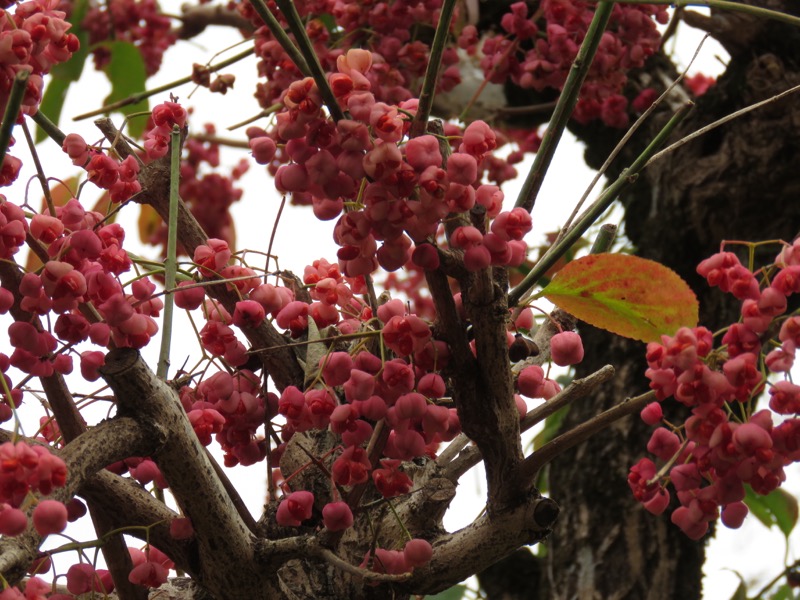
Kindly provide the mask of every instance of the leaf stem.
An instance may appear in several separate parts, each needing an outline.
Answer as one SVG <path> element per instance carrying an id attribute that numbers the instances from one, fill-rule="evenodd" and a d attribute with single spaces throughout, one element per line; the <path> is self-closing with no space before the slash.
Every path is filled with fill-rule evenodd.
<path id="1" fill-rule="evenodd" d="M 138 103 L 152 96 L 192 82 L 192 76 L 188 76 L 152 89 L 143 91 L 107 105 L 95 110 L 77 116 L 72 119 L 78 121 L 108 113 L 122 107 Z M 251 48 L 207 68 L 209 72 L 215 72 L 233 64 L 249 56 L 254 53 L 254 48 Z"/>
<path id="2" fill-rule="evenodd" d="M 47 117 L 43 114 L 41 110 L 38 110 L 31 118 L 46 134 L 60 146 L 63 145 L 66 135 Z"/>
<path id="3" fill-rule="evenodd" d="M 427 130 L 427 124 L 432 108 L 436 85 L 438 81 L 445 44 L 447 40 L 456 0 L 445 0 L 440 13 L 439 19 L 432 44 L 426 72 L 422 84 L 417 111 L 411 125 L 410 134 L 411 138 L 424 134 Z"/>
<path id="4" fill-rule="evenodd" d="M 547 253 L 542 257 L 525 277 L 509 294 L 509 308 L 517 305 L 525 293 L 535 286 L 539 280 L 569 249 L 588 229 L 612 203 L 621 191 L 636 180 L 648 161 L 665 142 L 678 124 L 683 120 L 695 104 L 688 102 L 681 107 L 647 147 L 628 168 L 623 171 L 615 182 L 611 184 L 583 214 L 580 218 L 566 233 L 559 242 L 553 245 Z"/>
<path id="5" fill-rule="evenodd" d="M 29 76 L 28 70 L 20 70 L 15 77 L 11 88 L 0 128 L 0 165 L 4 160 L 10 144 L 13 129 L 17 119 L 24 96 Z"/>
<path id="6" fill-rule="evenodd" d="M 297 47 L 288 36 L 281 25 L 276 18 L 268 8 L 263 0 L 250 0 L 251 5 L 283 49 L 289 56 L 292 61 L 304 76 L 311 76 L 311 72 L 305 59 Z"/>
<path id="7" fill-rule="evenodd" d="M 338 121 L 344 118 L 344 114 L 329 84 L 318 57 L 308 36 L 305 28 L 292 0 L 275 0 L 287 21 L 290 29 L 294 36 L 307 65 L 321 95 L 324 103 L 334 121 Z M 263 2 L 263 0 L 253 0 L 253 2 Z"/>
<path id="8" fill-rule="evenodd" d="M 172 291 L 175 287 L 177 264 L 177 229 L 180 175 L 180 157 L 181 149 L 180 130 L 179 126 L 175 125 L 171 134 L 169 209 L 167 250 L 167 254 L 164 265 L 165 269 L 165 288 Z M 157 376 L 166 381 L 168 371 L 174 307 L 174 294 L 166 293 L 164 299 L 164 306 L 163 329 L 157 371 Z"/>
<path id="9" fill-rule="evenodd" d="M 590 67 L 613 10 L 614 3 L 609 1 L 600 1 L 564 85 L 532 166 L 521 189 L 515 207 L 522 207 L 531 212 L 564 130 L 578 100 L 579 93 Z"/>
<path id="10" fill-rule="evenodd" d="M 21 124 L 26 138 L 36 170 L 39 181 L 42 188 L 43 194 L 51 216 L 56 217 L 56 210 L 43 168 L 36 149 L 35 144 L 25 120 Z"/>

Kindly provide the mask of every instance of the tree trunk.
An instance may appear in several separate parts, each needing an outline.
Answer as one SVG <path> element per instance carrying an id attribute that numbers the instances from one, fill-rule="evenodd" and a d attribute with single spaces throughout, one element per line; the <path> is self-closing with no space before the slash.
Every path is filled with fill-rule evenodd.
<path id="1" fill-rule="evenodd" d="M 800 161 L 797 145 L 800 113 L 796 98 L 790 97 L 738 119 L 690 143 L 646 170 L 643 179 L 625 197 L 625 233 L 640 255 L 661 262 L 678 272 L 696 290 L 701 306 L 701 323 L 713 330 L 738 320 L 738 303 L 707 286 L 695 272 L 698 262 L 719 250 L 721 240 L 793 239 L 800 230 L 800 205 L 796 202 Z M 692 542 L 664 516 L 655 518 L 635 502 L 625 482 L 628 469 L 647 453 L 645 447 L 652 430 L 637 418 L 625 420 L 554 461 L 550 469 L 550 493 L 563 509 L 550 542 L 546 575 L 550 598 L 605 598 L 689 599 L 701 597 L 701 570 L 704 557 L 703 543 Z M 800 47 L 797 30 L 774 22 L 740 20 L 729 15 L 715 15 L 710 21 L 690 16 L 691 21 L 707 24 L 732 54 L 728 69 L 716 86 L 698 100 L 696 110 L 684 123 L 675 140 L 737 109 L 770 97 L 800 83 Z M 646 391 L 644 344 L 624 339 L 581 325 L 587 359 L 577 369 L 578 378 L 608 363 L 617 367 L 617 376 L 590 402 L 573 405 L 563 427 L 570 428 L 627 397 Z M 797 7 L 785 2 L 769 7 L 797 14 Z"/>

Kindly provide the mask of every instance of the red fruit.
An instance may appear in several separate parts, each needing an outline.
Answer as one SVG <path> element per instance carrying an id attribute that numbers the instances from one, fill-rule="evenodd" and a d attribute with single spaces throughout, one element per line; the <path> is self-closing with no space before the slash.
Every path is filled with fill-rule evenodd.
<path id="1" fill-rule="evenodd" d="M 647 404 L 640 414 L 643 421 L 650 426 L 658 424 L 661 420 L 663 416 L 663 411 L 659 402 L 652 402 Z"/>
<path id="2" fill-rule="evenodd" d="M 27 517 L 24 512 L 17 508 L 14 508 L 7 504 L 2 503 L 0 506 L 0 534 L 7 536 L 16 536 L 21 534 L 27 528 L 28 522 Z"/>
<path id="3" fill-rule="evenodd" d="M 407 565 L 411 567 L 423 566 L 431 560 L 433 552 L 432 548 L 429 542 L 425 540 L 416 538 L 408 541 L 403 550 L 403 554 Z"/>
<path id="4" fill-rule="evenodd" d="M 531 398 L 538 398 L 543 397 L 543 385 L 545 380 L 543 368 L 534 364 L 523 369 L 520 373 L 517 381 L 519 390 L 522 395 Z"/>
<path id="5" fill-rule="evenodd" d="M 186 517 L 181 518 L 175 518 L 170 523 L 170 536 L 178 540 L 183 540 L 191 538 L 194 534 L 192 523 L 190 518 Z"/>
<path id="6" fill-rule="evenodd" d="M 77 498 L 73 498 L 67 502 L 66 505 L 68 513 L 68 522 L 74 522 L 84 516 L 87 512 L 87 507 L 82 501 Z"/>
<path id="7" fill-rule="evenodd" d="M 276 519 L 279 525 L 284 526 L 299 526 L 303 520 L 310 518 L 312 512 L 314 497 L 311 492 L 303 491 L 298 491 L 290 494 L 280 503 L 276 515 Z"/>
<path id="8" fill-rule="evenodd" d="M 577 333 L 568 331 L 559 333 L 553 336 L 550 343 L 551 355 L 553 362 L 560 366 L 567 366 L 576 364 L 582 361 L 584 355 L 584 351 L 581 339 Z"/>
<path id="9" fill-rule="evenodd" d="M 749 511 L 748 507 L 742 502 L 733 502 L 723 507 L 721 514 L 721 519 L 724 525 L 729 528 L 735 529 L 739 528 L 742 524 Z"/>
<path id="10" fill-rule="evenodd" d="M 77 595 L 87 593 L 92 591 L 92 583 L 96 576 L 95 568 L 91 564 L 85 563 L 73 564 L 68 570 L 66 577 L 67 583 L 67 588 L 70 593 Z"/>
<path id="11" fill-rule="evenodd" d="M 265 317 L 265 310 L 263 306 L 254 300 L 244 300 L 236 303 L 233 315 L 233 323 L 239 327 L 250 327 L 254 328 L 259 326 L 263 321 Z"/>
<path id="12" fill-rule="evenodd" d="M 33 520 L 34 526 L 39 534 L 43 536 L 55 533 L 59 533 L 65 529 L 67 522 L 68 512 L 66 506 L 62 503 L 55 500 L 42 500 L 36 507 L 33 512 Z"/>
<path id="13" fill-rule="evenodd" d="M 324 525 L 329 530 L 335 532 L 345 530 L 352 526 L 354 521 L 352 512 L 349 506 L 344 502 L 340 501 L 326 504 L 322 511 Z"/>
<path id="14" fill-rule="evenodd" d="M 181 289 L 196 283 L 192 281 L 184 281 L 179 284 L 177 289 L 174 294 L 175 305 L 179 308 L 187 310 L 193 310 L 199 307 L 202 303 L 205 297 L 205 292 L 203 288 L 199 286 L 186 289 Z"/>
<path id="15" fill-rule="evenodd" d="M 167 581 L 168 571 L 162 565 L 155 562 L 146 561 L 133 568 L 128 578 L 131 583 L 147 587 L 156 588 Z"/>

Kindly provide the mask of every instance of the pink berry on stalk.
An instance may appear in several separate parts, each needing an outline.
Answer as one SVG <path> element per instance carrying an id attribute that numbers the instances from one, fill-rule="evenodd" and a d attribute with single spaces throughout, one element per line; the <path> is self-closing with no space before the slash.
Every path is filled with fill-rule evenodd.
<path id="1" fill-rule="evenodd" d="M 561 366 L 567 366 L 576 364 L 581 362 L 584 356 L 584 351 L 581 339 L 577 333 L 568 331 L 559 333 L 553 336 L 550 343 L 552 361 Z"/>

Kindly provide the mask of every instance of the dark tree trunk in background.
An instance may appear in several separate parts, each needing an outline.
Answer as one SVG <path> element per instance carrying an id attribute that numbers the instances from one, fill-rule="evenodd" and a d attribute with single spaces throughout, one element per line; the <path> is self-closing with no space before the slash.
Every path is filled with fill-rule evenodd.
<path id="1" fill-rule="evenodd" d="M 696 291 L 701 304 L 701 323 L 714 330 L 739 318 L 737 305 L 717 290 L 710 290 L 694 271 L 699 261 L 718 251 L 721 240 L 794 239 L 800 231 L 800 97 L 794 95 L 734 121 L 689 144 L 647 170 L 638 184 L 622 199 L 626 207 L 624 233 L 641 256 L 661 262 L 678 272 Z M 549 470 L 550 495 L 562 508 L 553 536 L 549 539 L 538 598 L 689 600 L 701 597 L 701 571 L 704 558 L 704 544 L 690 541 L 665 516 L 653 517 L 634 501 L 625 480 L 630 467 L 644 455 L 651 430 L 637 418 L 629 418 L 554 461 Z M 686 19 L 711 31 L 732 55 L 726 73 L 698 103 L 675 139 L 749 104 L 768 98 L 800 83 L 800 31 L 778 23 L 717 14 L 712 19 L 688 14 Z M 590 402 L 577 403 L 570 411 L 564 427 L 571 428 L 626 398 L 646 391 L 644 344 L 627 340 L 581 325 L 587 359 L 578 367 L 578 378 L 608 363 L 616 366 L 617 376 Z M 589 134 L 585 136 L 589 162 L 599 167 L 610 149 L 607 141 Z M 659 128 L 655 124 L 617 164 L 615 176 Z M 758 4 L 797 15 L 800 10 L 796 2 L 762 1 Z M 517 597 L 492 594 L 491 598 Z M 663 113 L 660 124 L 670 116 Z"/>

